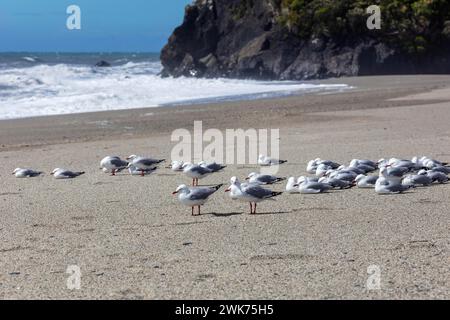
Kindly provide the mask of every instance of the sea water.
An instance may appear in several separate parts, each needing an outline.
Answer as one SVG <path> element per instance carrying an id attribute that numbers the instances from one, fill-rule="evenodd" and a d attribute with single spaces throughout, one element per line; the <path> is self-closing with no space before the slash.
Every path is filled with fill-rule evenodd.
<path id="1" fill-rule="evenodd" d="M 340 91 L 350 88 L 345 85 L 325 85 L 286 81 L 263 81 L 226 79 L 220 78 L 215 79 L 177 78 L 163 78 L 159 76 L 162 68 L 158 54 L 109 53 L 105 54 L 93 53 L 72 54 L 13 53 L 0 53 L 0 119 L 8 119 L 51 115 L 153 107 L 256 99 L 277 97 L 301 93 Z M 111 67 L 96 67 L 95 64 L 102 59 L 110 63 Z"/>

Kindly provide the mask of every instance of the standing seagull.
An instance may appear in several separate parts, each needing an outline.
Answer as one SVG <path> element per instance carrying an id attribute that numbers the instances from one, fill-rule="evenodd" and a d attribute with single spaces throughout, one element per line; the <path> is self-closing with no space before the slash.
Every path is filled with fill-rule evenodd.
<path id="1" fill-rule="evenodd" d="M 44 173 L 30 169 L 28 169 L 16 168 L 13 172 L 12 174 L 15 175 L 16 178 L 24 178 L 35 177 L 39 176 Z"/>
<path id="2" fill-rule="evenodd" d="M 192 214 L 194 217 L 194 207 L 198 207 L 198 215 L 202 214 L 200 213 L 200 207 L 206 203 L 209 197 L 220 189 L 223 185 L 223 184 L 212 187 L 190 188 L 185 185 L 181 185 L 171 194 L 175 195 L 178 194 L 178 198 L 180 202 L 184 205 L 192 207 Z"/>
<path id="3" fill-rule="evenodd" d="M 246 184 L 248 183 L 241 184 L 239 180 L 235 177 L 231 177 L 231 186 L 224 192 L 230 192 L 230 197 L 234 200 L 238 200 L 242 201 L 249 202 L 250 206 L 250 214 L 256 214 L 257 203 L 261 202 L 265 200 L 274 200 L 273 198 L 278 196 L 282 194 L 282 192 L 274 192 L 270 190 L 264 188 L 257 184 Z"/>
<path id="4" fill-rule="evenodd" d="M 128 164 L 128 162 L 120 159 L 119 157 L 115 156 L 108 156 L 101 160 L 100 165 L 102 169 L 107 169 L 106 173 L 107 172 L 111 172 L 111 175 L 114 176 L 116 175 L 116 172 L 122 171 L 122 170 L 127 168 Z"/>
<path id="5" fill-rule="evenodd" d="M 283 164 L 289 162 L 286 160 L 280 160 L 271 158 L 267 156 L 261 155 L 259 155 L 258 162 L 259 165 L 262 166 L 271 166 Z"/>
<path id="6" fill-rule="evenodd" d="M 85 174 L 85 172 L 74 172 L 69 170 L 58 168 L 57 168 L 52 171 L 51 175 L 53 175 L 55 179 L 70 179 L 75 178 L 81 175 Z"/>
<path id="7" fill-rule="evenodd" d="M 150 158 L 146 158 L 134 155 L 132 155 L 125 159 L 130 161 L 130 165 L 132 165 L 141 171 L 141 176 L 145 176 L 145 171 L 148 170 L 152 169 L 157 165 L 165 161 L 165 159 L 161 160 L 154 159 Z"/>
<path id="8" fill-rule="evenodd" d="M 185 163 L 183 166 L 183 172 L 189 177 L 193 179 L 192 185 L 194 186 L 198 186 L 198 181 L 213 173 L 213 171 L 209 169 L 199 165 L 195 165 L 190 163 Z"/>

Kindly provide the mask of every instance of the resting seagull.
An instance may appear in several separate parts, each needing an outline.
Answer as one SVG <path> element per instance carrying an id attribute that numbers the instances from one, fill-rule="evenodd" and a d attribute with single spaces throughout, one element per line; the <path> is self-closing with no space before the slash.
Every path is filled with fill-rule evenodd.
<path id="1" fill-rule="evenodd" d="M 382 195 L 389 194 L 399 194 L 404 192 L 412 188 L 414 188 L 414 186 L 407 185 L 403 185 L 395 181 L 391 181 L 383 177 L 380 177 L 377 181 L 375 187 L 375 192 Z"/>
<path id="2" fill-rule="evenodd" d="M 120 159 L 119 157 L 115 156 L 108 156 L 101 160 L 100 165 L 102 169 L 107 169 L 103 171 L 112 174 L 110 175 L 115 176 L 117 172 L 119 172 L 127 168 L 128 164 L 128 162 Z"/>
<path id="3" fill-rule="evenodd" d="M 44 173 L 30 169 L 28 169 L 16 168 L 13 172 L 12 174 L 15 175 L 16 178 L 24 178 L 35 177 L 39 176 Z"/>
<path id="4" fill-rule="evenodd" d="M 275 177 L 277 176 L 259 174 L 254 172 L 251 172 L 246 179 L 249 183 L 254 183 L 264 185 L 273 184 L 282 181 L 286 180 L 285 178 Z"/>
<path id="5" fill-rule="evenodd" d="M 361 174 L 356 177 L 354 182 L 357 186 L 359 188 L 375 188 L 376 183 L 379 178 L 378 176 L 369 176 L 363 175 Z"/>
<path id="6" fill-rule="evenodd" d="M 324 193 L 332 189 L 331 185 L 325 183 L 315 182 L 310 181 L 305 177 L 300 177 L 298 180 L 299 193 L 304 194 L 313 194 Z"/>
<path id="7" fill-rule="evenodd" d="M 262 166 L 271 166 L 283 164 L 289 162 L 286 160 L 280 160 L 271 158 L 267 156 L 261 155 L 259 155 L 258 162 L 259 165 Z"/>
<path id="8" fill-rule="evenodd" d="M 152 169 L 157 165 L 165 161 L 165 159 L 161 160 L 154 159 L 141 157 L 141 156 L 132 155 L 125 159 L 130 161 L 129 165 L 131 165 L 135 167 L 139 170 L 141 171 L 141 176 L 145 176 L 145 171 Z"/>
<path id="9" fill-rule="evenodd" d="M 231 177 L 231 186 L 224 192 L 230 192 L 231 199 L 245 202 L 249 202 L 250 206 L 250 214 L 256 214 L 257 203 L 267 200 L 274 200 L 273 198 L 278 196 L 282 194 L 282 192 L 274 192 L 270 190 L 264 188 L 257 184 L 247 183 L 241 184 L 239 180 L 235 177 Z"/>
<path id="10" fill-rule="evenodd" d="M 217 164 L 216 162 L 208 163 L 204 162 L 206 161 L 202 161 L 198 163 L 198 165 L 208 169 L 212 171 L 213 173 L 218 172 L 226 168 L 226 166 L 225 165 Z"/>
<path id="11" fill-rule="evenodd" d="M 58 168 L 57 168 L 52 171 L 51 175 L 53 175 L 55 179 L 72 179 L 84 174 L 86 173 L 84 172 L 74 172 L 69 170 Z"/>
<path id="12" fill-rule="evenodd" d="M 181 204 L 192 207 L 192 214 L 194 217 L 194 208 L 197 207 L 198 209 L 198 215 L 202 214 L 200 213 L 200 207 L 206 203 L 209 197 L 220 189 L 224 185 L 222 184 L 212 187 L 190 188 L 185 185 L 181 185 L 171 194 L 175 195 L 178 194 L 178 198 Z"/>

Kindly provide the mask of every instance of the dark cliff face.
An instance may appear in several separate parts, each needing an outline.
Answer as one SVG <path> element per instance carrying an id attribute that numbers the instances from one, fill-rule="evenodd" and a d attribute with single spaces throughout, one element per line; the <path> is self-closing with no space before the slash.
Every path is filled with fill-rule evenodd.
<path id="1" fill-rule="evenodd" d="M 234 0 L 196 0 L 194 4 L 187 7 L 183 24 L 175 30 L 161 53 L 164 76 L 219 77 L 265 79 L 281 79 L 300 80 L 333 77 L 367 75 L 428 73 L 450 73 L 450 51 L 447 44 L 442 44 L 442 50 L 418 57 L 406 55 L 400 50 L 375 38 L 343 37 L 339 40 L 322 37 L 300 38 L 287 28 L 279 23 L 282 12 L 279 0 L 256 0 L 252 1 Z"/>

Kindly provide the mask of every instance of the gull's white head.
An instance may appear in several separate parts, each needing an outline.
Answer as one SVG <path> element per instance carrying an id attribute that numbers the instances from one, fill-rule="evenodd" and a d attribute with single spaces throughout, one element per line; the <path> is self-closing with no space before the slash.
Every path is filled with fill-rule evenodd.
<path id="1" fill-rule="evenodd" d="M 322 177 L 317 181 L 320 183 L 324 183 L 328 180 L 327 179 L 326 177 Z"/>
<path id="2" fill-rule="evenodd" d="M 230 180 L 231 184 L 238 184 L 239 183 L 239 179 L 237 177 L 233 176 Z"/>
<path id="3" fill-rule="evenodd" d="M 300 176 L 297 180 L 297 184 L 301 184 L 307 181 L 307 178 L 304 176 Z"/>
<path id="4" fill-rule="evenodd" d="M 365 178 L 366 176 L 362 174 L 361 174 L 357 176 L 354 181 L 357 182 L 358 182 Z"/>
<path id="5" fill-rule="evenodd" d="M 259 174 L 255 172 L 251 172 L 253 173 L 250 173 L 246 179 L 247 180 L 251 179 L 252 178 L 257 176 Z"/>
<path id="6" fill-rule="evenodd" d="M 351 161 L 349 165 L 351 167 L 357 167 L 359 163 L 359 160 L 358 159 L 355 159 L 351 160 Z"/>
<path id="7" fill-rule="evenodd" d="M 133 160 L 137 158 L 138 156 L 133 154 L 131 155 L 130 156 L 125 159 L 127 160 Z"/>
<path id="8" fill-rule="evenodd" d="M 61 170 L 61 168 L 55 168 L 51 173 L 51 175 L 54 175 L 56 172 Z"/>
<path id="9" fill-rule="evenodd" d="M 12 174 L 15 174 L 19 171 L 23 169 L 20 168 L 16 168 L 13 172 Z"/>
<path id="10" fill-rule="evenodd" d="M 425 169 L 421 169 L 418 173 L 418 175 L 427 175 L 427 171 Z"/>
<path id="11" fill-rule="evenodd" d="M 180 185 L 172 194 L 174 195 L 180 193 L 189 192 L 189 188 L 186 185 L 182 184 L 184 185 Z"/>

